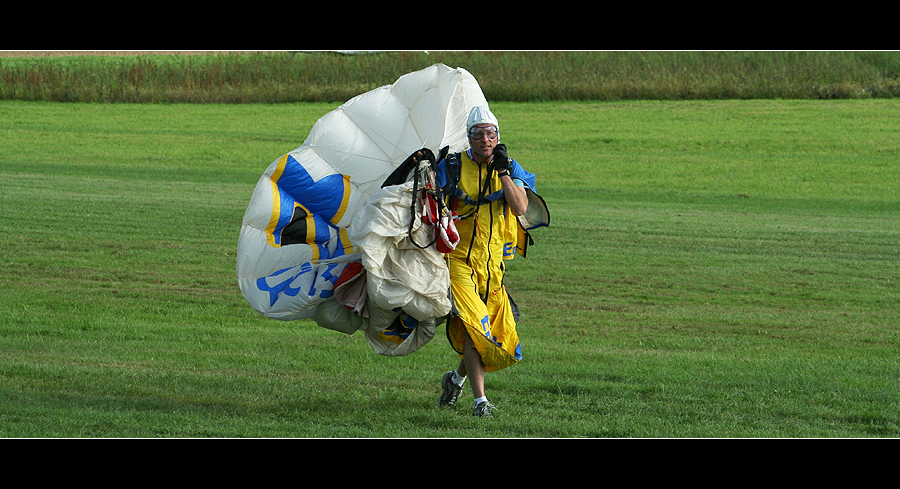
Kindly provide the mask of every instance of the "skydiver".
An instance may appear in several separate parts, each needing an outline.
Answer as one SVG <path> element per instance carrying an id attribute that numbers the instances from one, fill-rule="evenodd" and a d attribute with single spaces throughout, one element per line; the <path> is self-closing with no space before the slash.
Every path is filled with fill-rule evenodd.
<path id="1" fill-rule="evenodd" d="M 466 125 L 470 150 L 443 158 L 437 165 L 437 183 L 447 197 L 447 207 L 454 208 L 459 216 L 456 226 L 460 237 L 457 248 L 448 254 L 453 310 L 447 322 L 447 337 L 452 347 L 461 357 L 457 369 L 444 373 L 441 383 L 443 391 L 438 401 L 440 407 L 452 407 L 456 405 L 466 379 L 470 378 L 475 404 L 473 415 L 479 417 L 493 417 L 495 406 L 488 401 L 485 392 L 485 373 L 502 369 L 517 363 L 522 358 L 516 327 L 518 309 L 503 286 L 504 260 L 513 258 L 520 230 L 516 217 L 525 214 L 529 202 L 524 186 L 533 188 L 535 177 L 508 156 L 506 145 L 499 143 L 499 122 L 487 107 L 474 107 L 470 112 Z"/>

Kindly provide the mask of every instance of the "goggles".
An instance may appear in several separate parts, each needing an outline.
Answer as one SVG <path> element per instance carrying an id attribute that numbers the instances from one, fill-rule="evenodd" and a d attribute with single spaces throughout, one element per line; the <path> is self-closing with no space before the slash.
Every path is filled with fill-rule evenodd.
<path id="1" fill-rule="evenodd" d="M 468 133 L 468 138 L 475 140 L 480 140 L 486 136 L 492 140 L 497 138 L 499 134 L 499 130 L 494 127 L 473 127 Z"/>

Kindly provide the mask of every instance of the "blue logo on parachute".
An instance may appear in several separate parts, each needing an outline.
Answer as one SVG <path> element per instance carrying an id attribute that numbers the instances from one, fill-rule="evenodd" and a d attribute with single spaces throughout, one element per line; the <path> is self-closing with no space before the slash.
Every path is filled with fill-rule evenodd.
<path id="1" fill-rule="evenodd" d="M 315 275 L 315 268 L 309 263 L 303 263 L 295 274 L 286 272 L 297 270 L 298 267 L 291 267 L 280 270 L 268 276 L 259 278 L 256 283 L 260 291 L 269 292 L 270 306 L 273 306 L 278 299 L 279 295 L 283 293 L 288 296 L 292 297 L 296 296 L 303 290 L 306 283 L 296 287 L 292 287 L 293 283 L 303 275 L 311 272 Z M 320 276 L 326 286 L 330 284 L 331 288 L 316 289 L 317 277 L 311 277 L 308 293 L 309 297 L 330 298 L 333 294 L 333 287 L 340 275 L 331 272 L 340 264 L 335 263 L 328 265 L 326 269 Z M 273 285 L 269 285 L 269 278 L 279 281 Z"/>

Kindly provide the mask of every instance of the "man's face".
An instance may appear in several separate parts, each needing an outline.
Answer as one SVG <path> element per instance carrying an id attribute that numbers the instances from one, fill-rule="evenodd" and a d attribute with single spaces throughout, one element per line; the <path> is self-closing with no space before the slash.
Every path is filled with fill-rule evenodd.
<path id="1" fill-rule="evenodd" d="M 490 158 L 499 141 L 499 135 L 496 126 L 489 124 L 480 124 L 472 127 L 469 133 L 469 141 L 473 151 L 477 155 L 486 160 Z"/>

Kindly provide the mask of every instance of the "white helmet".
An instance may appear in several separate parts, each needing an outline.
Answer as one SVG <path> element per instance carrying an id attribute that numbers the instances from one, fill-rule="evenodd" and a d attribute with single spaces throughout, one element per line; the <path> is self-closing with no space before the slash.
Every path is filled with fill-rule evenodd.
<path id="1" fill-rule="evenodd" d="M 499 130 L 499 124 L 497 119 L 487 106 L 476 106 L 471 109 L 469 114 L 466 127 L 466 131 L 469 132 L 473 126 L 484 124 L 491 124 L 497 127 L 498 132 Z"/>

